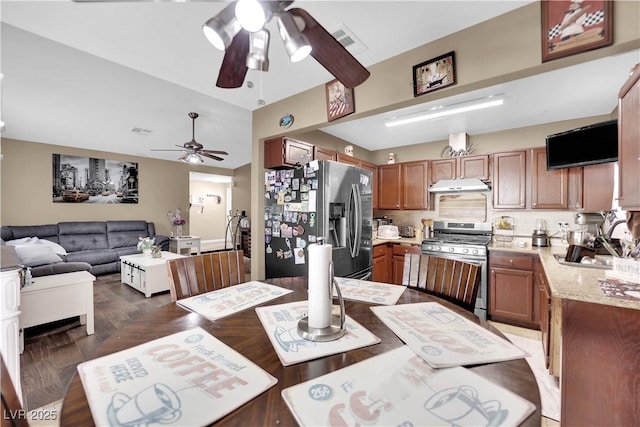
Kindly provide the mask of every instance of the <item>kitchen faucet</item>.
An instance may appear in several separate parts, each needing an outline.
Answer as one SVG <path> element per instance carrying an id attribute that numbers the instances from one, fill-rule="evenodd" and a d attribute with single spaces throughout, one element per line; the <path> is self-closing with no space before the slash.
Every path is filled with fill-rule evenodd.
<path id="1" fill-rule="evenodd" d="M 621 256 L 611 244 L 611 237 L 615 228 L 621 224 L 626 224 L 626 220 L 617 220 L 610 226 L 605 236 L 602 229 L 602 222 L 598 226 L 598 233 L 601 238 L 604 247 L 612 256 L 617 257 Z M 610 214 L 607 218 L 611 218 Z M 615 215 L 612 217 L 615 218 Z"/>

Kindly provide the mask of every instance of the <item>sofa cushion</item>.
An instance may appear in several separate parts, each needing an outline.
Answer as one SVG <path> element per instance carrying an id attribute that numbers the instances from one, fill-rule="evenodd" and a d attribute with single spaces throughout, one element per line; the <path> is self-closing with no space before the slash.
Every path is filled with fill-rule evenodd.
<path id="1" fill-rule="evenodd" d="M 60 256 L 55 253 L 51 247 L 40 244 L 21 244 L 15 245 L 16 253 L 20 264 L 29 267 L 34 267 L 47 264 L 60 263 L 64 260 Z"/>
<path id="2" fill-rule="evenodd" d="M 106 231 L 106 222 L 87 222 L 79 221 L 77 222 L 62 222 L 58 224 L 59 236 L 59 243 L 70 253 L 74 252 L 107 249 L 108 245 Z"/>
<path id="3" fill-rule="evenodd" d="M 85 262 L 62 262 L 60 263 L 50 264 L 38 266 L 31 269 L 32 277 L 38 277 L 80 271 L 86 271 L 91 272 L 92 266 Z"/>
<path id="4" fill-rule="evenodd" d="M 95 250 L 79 251 L 73 252 L 69 252 L 66 258 L 67 262 L 84 262 L 88 263 L 92 266 L 114 262 L 117 262 L 119 259 L 117 254 L 115 251 L 107 249 L 97 249 Z"/>
<path id="5" fill-rule="evenodd" d="M 1 227 L 1 236 L 4 241 L 12 240 L 29 237 L 36 237 L 49 240 L 56 243 L 59 243 L 58 236 L 58 224 L 50 224 L 48 225 L 20 226 L 5 226 Z"/>
<path id="6" fill-rule="evenodd" d="M 67 254 L 67 251 L 60 245 L 47 239 L 41 239 L 37 237 L 23 237 L 25 238 L 16 239 L 5 242 L 3 244 L 14 246 L 20 245 L 35 244 L 40 244 L 48 246 L 52 249 L 54 253 L 63 256 Z"/>
<path id="7" fill-rule="evenodd" d="M 107 236 L 109 249 L 129 247 L 136 247 L 140 237 L 149 237 L 147 222 L 145 221 L 107 221 Z"/>

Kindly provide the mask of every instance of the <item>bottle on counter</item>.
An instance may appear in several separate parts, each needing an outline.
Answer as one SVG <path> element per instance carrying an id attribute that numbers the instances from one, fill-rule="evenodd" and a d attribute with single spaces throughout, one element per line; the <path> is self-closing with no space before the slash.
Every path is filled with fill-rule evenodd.
<path id="1" fill-rule="evenodd" d="M 32 281 L 32 275 L 31 268 L 29 267 L 27 267 L 24 272 L 24 282 L 23 286 L 26 286 L 31 285 Z"/>

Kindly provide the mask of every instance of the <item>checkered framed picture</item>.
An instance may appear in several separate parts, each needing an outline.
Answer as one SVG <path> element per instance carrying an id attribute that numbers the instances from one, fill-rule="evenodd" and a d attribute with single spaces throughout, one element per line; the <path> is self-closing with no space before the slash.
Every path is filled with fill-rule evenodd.
<path id="1" fill-rule="evenodd" d="M 330 82 L 325 85 L 326 93 L 327 121 L 332 121 L 350 114 L 355 111 L 354 96 L 354 89 L 346 87 L 337 79 Z"/>
<path id="2" fill-rule="evenodd" d="M 602 0 L 598 1 L 584 0 L 542 0 L 541 5 L 542 29 L 542 62 L 548 61 L 610 45 L 613 43 L 613 1 Z"/>

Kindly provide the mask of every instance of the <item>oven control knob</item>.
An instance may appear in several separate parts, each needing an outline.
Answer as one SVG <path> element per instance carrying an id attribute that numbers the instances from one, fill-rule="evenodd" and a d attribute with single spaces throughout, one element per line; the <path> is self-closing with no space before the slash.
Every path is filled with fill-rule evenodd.
<path id="1" fill-rule="evenodd" d="M 448 250 L 450 251 L 448 252 L 454 252 L 455 248 L 454 250 L 454 247 L 450 247 Z"/>
<path id="2" fill-rule="evenodd" d="M 434 246 L 431 245 L 427 246 L 427 250 L 430 251 L 434 250 L 433 249 L 433 247 Z"/>
<path id="3" fill-rule="evenodd" d="M 464 248 L 463 251 L 463 253 L 467 254 L 469 251 L 469 249 L 468 248 Z"/>
<path id="4" fill-rule="evenodd" d="M 437 252 L 438 251 L 441 251 L 441 247 L 439 246 L 435 248 Z"/>
<path id="5" fill-rule="evenodd" d="M 473 249 L 472 253 L 477 255 L 478 253 L 478 249 Z"/>

